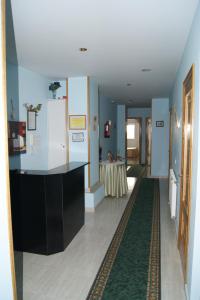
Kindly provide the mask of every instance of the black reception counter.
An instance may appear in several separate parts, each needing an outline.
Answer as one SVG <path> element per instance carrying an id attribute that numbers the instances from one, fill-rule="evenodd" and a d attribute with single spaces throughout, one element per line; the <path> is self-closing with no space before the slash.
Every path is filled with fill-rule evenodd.
<path id="1" fill-rule="evenodd" d="M 50 175 L 54 175 L 65 174 L 75 170 L 75 169 L 80 168 L 88 164 L 89 163 L 77 162 L 70 162 L 70 163 L 63 165 L 53 169 L 47 170 L 16 170 L 15 172 L 19 174 L 32 175 L 41 175 L 45 176 Z"/>
<path id="2" fill-rule="evenodd" d="M 64 250 L 84 224 L 85 209 L 84 204 L 84 167 L 88 163 L 76 162 L 71 163 L 49 170 L 18 170 L 10 172 L 11 200 L 14 246 L 15 250 L 48 255 L 59 252 Z"/>

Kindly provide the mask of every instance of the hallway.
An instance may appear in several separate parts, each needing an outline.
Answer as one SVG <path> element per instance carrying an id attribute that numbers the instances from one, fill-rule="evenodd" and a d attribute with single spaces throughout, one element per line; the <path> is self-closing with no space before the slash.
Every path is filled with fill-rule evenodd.
<path id="1" fill-rule="evenodd" d="M 53 0 L 35 1 L 0 0 L 0 38 L 2 45 L 0 52 L 0 158 L 1 162 L 0 175 L 1 190 L 0 197 L 0 264 L 4 272 L 0 276 L 0 300 L 85 300 L 92 285 L 111 242 L 119 225 L 124 211 L 128 206 L 131 216 L 129 229 L 121 232 L 128 232 L 130 251 L 125 240 L 120 249 L 126 249 L 114 273 L 123 279 L 126 285 L 122 286 L 115 281 L 116 285 L 130 297 L 129 288 L 142 298 L 153 293 L 160 298 L 160 287 L 158 278 L 161 273 L 161 292 L 162 300 L 200 300 L 200 184 L 200 74 L 200 0 L 169 0 L 161 3 L 160 0 L 121 1 L 63 0 L 56 4 Z M 140 186 L 143 194 L 137 204 L 131 193 L 137 181 L 130 177 L 144 166 L 148 166 L 148 176 L 157 180 L 144 179 L 145 185 Z M 161 232 L 161 272 L 159 268 L 159 228 Z M 160 228 L 159 223 L 158 184 L 160 188 Z M 109 284 L 112 279 L 105 282 L 119 295 L 121 291 Z M 132 204 L 136 206 L 137 218 L 133 218 Z M 140 267 L 139 272 L 129 257 Z M 17 297 L 17 289 L 24 295 Z M 132 281 L 140 287 L 135 290 Z M 149 274 L 158 274 L 157 279 Z M 176 217 L 172 220 L 171 213 Z"/>
<path id="2" fill-rule="evenodd" d="M 24 253 L 24 300 L 85 300 L 96 275 L 122 215 L 135 183 L 135 178 L 128 178 L 129 188 L 129 192 L 127 198 L 105 198 L 103 202 L 99 205 L 94 213 L 86 213 L 86 220 L 85 225 L 64 252 L 50 256 L 44 256 L 27 253 Z M 179 255 L 176 244 L 174 222 L 170 220 L 168 201 L 167 197 L 168 193 L 168 184 L 166 180 L 160 180 L 161 204 L 161 288 L 162 300 L 185 300 L 184 288 Z"/>

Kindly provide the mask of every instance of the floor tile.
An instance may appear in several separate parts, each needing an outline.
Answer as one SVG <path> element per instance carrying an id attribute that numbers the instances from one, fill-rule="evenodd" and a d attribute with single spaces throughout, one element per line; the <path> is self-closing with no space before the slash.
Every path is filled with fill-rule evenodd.
<path id="1" fill-rule="evenodd" d="M 94 213 L 86 213 L 85 224 L 64 252 L 48 256 L 27 253 L 23 253 L 23 288 L 24 300 L 85 300 L 114 234 L 130 196 L 133 187 L 136 179 L 128 178 L 129 188 L 129 193 L 127 197 L 117 199 L 108 197 L 103 200 Z M 181 270 L 179 254 L 176 245 L 176 238 L 174 222 L 170 220 L 168 201 L 168 192 L 167 181 L 161 179 L 160 183 L 161 193 L 161 274 L 162 282 L 161 286 L 162 300 L 185 300 L 184 292 L 183 281 Z"/>

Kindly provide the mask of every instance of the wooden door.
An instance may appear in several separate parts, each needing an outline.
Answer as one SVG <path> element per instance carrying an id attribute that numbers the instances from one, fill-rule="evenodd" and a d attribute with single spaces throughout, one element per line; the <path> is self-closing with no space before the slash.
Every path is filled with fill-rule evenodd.
<path id="1" fill-rule="evenodd" d="M 183 112 L 182 135 L 182 171 L 180 176 L 181 178 L 181 192 L 180 190 L 181 198 L 179 220 L 179 235 L 178 244 L 181 257 L 182 264 L 185 282 L 186 282 L 187 266 L 188 247 L 189 235 L 190 210 L 191 194 L 191 186 L 192 164 L 192 140 L 193 118 L 193 71 L 193 66 L 185 79 L 183 86 Z"/>
<path id="2" fill-rule="evenodd" d="M 152 122 L 151 118 L 146 118 L 146 165 L 150 166 L 151 164 L 151 153 L 152 137 Z"/>

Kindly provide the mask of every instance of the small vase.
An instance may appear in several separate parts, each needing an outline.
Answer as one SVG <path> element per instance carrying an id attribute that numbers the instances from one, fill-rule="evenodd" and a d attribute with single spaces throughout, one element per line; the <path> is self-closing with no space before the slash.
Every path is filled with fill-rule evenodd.
<path id="1" fill-rule="evenodd" d="M 52 93 L 53 99 L 56 99 L 56 90 L 52 90 Z"/>

